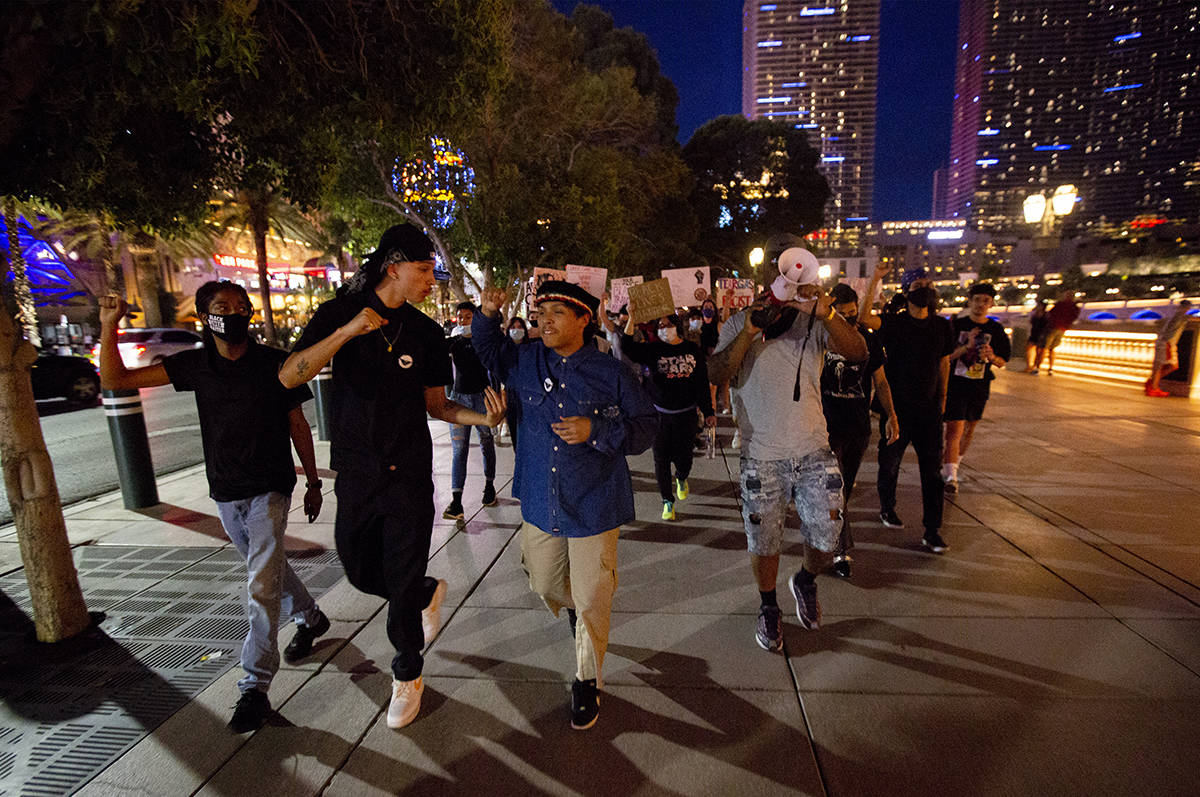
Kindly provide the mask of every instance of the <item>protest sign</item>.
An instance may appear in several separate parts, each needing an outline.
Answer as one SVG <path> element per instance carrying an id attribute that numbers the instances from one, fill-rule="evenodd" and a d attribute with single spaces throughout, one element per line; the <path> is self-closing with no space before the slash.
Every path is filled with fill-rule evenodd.
<path id="1" fill-rule="evenodd" d="M 676 307 L 697 306 L 711 295 L 711 284 L 708 266 L 691 268 L 662 270 L 661 274 L 663 278 L 669 281 L 674 302 Z"/>
<path id="2" fill-rule="evenodd" d="M 638 324 L 657 319 L 675 312 L 676 306 L 672 297 L 670 283 L 665 278 L 628 286 L 630 303 L 637 303 L 637 310 L 635 314 L 631 305 L 631 318 L 634 323 Z"/>
<path id="3" fill-rule="evenodd" d="M 567 273 L 563 270 L 535 267 L 533 275 L 530 279 L 528 290 L 526 296 L 526 306 L 527 310 L 533 308 L 537 291 L 541 284 L 549 280 L 556 280 L 567 281 Z"/>
<path id="4" fill-rule="evenodd" d="M 607 280 L 607 269 L 603 268 L 582 266 L 569 264 L 566 267 L 566 280 L 581 287 L 597 299 L 602 298 Z"/>
<path id="5" fill-rule="evenodd" d="M 716 280 L 715 296 L 714 300 L 719 309 L 736 312 L 752 303 L 756 290 L 756 285 L 752 279 L 723 278 Z"/>
<path id="6" fill-rule="evenodd" d="M 644 283 L 644 279 L 641 275 L 629 277 L 613 278 L 610 283 L 610 291 L 611 297 L 608 310 L 614 313 L 618 312 L 623 305 L 627 304 L 630 286 Z"/>

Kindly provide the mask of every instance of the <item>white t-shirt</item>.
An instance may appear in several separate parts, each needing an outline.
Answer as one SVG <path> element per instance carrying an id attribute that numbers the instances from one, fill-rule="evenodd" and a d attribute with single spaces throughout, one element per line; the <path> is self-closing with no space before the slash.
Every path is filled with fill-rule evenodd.
<path id="1" fill-rule="evenodd" d="M 797 372 L 801 364 L 800 352 L 807 335 L 810 315 L 801 310 L 788 332 L 767 342 L 760 333 L 749 348 L 739 370 L 730 382 L 733 407 L 742 438 L 742 450 L 745 456 L 756 460 L 773 461 L 802 457 L 828 446 L 828 437 L 821 399 L 820 376 L 828 343 L 828 333 L 823 323 L 816 321 L 813 326 L 813 338 L 804 350 L 799 401 L 792 401 Z M 744 327 L 746 315 L 743 311 L 731 317 L 722 327 L 715 353 L 729 347 Z"/>

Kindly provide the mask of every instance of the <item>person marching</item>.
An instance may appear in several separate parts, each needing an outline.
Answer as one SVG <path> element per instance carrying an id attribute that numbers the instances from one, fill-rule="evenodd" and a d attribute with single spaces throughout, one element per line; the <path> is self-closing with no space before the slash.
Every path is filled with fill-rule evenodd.
<path id="1" fill-rule="evenodd" d="M 331 468 L 337 472 L 335 542 L 348 578 L 357 589 L 388 600 L 387 634 L 396 651 L 392 660 L 393 692 L 387 715 L 387 726 L 398 729 L 412 722 L 419 710 L 422 692 L 423 647 L 435 637 L 440 627 L 440 606 L 448 588 L 445 581 L 425 576 L 434 519 L 432 443 L 426 415 L 458 425 L 494 425 L 504 417 L 505 399 L 489 387 L 483 392 L 487 414 L 470 410 L 448 399 L 444 387 L 452 382 L 449 352 L 442 328 L 413 305 L 429 296 L 435 281 L 432 242 L 411 223 L 391 227 L 337 297 L 319 306 L 278 375 L 284 386 L 295 387 L 315 377 L 328 362 L 333 361 Z"/>
<path id="2" fill-rule="evenodd" d="M 608 642 L 612 601 L 617 583 L 617 545 L 620 526 L 634 519 L 633 491 L 626 456 L 644 451 L 652 442 L 658 418 L 650 399 L 623 363 L 587 344 L 585 333 L 597 312 L 597 299 L 575 284 L 551 280 L 540 285 L 535 298 L 540 315 L 541 340 L 520 347 L 500 331 L 499 312 L 507 297 L 502 289 L 485 289 L 472 325 L 472 340 L 485 367 L 519 394 L 522 410 L 513 484 L 513 495 L 520 500 L 523 522 L 519 530 L 522 559 L 531 587 L 555 616 L 565 607 L 575 638 L 576 670 L 571 692 L 571 726 L 576 729 L 589 729 L 597 721 L 603 662 Z"/>
<path id="3" fill-rule="evenodd" d="M 232 281 L 213 282 L 202 284 L 195 296 L 196 311 L 203 325 L 203 347 L 173 354 L 156 364 L 128 370 L 118 350 L 117 324 L 127 309 L 124 301 L 113 295 L 100 299 L 101 340 L 99 362 L 102 386 L 109 390 L 128 390 L 172 384 L 177 391 L 195 392 L 210 496 L 215 500 L 223 529 L 246 562 L 248 631 L 241 653 L 241 664 L 246 674 L 238 683 L 240 696 L 229 724 L 235 734 L 259 729 L 271 711 L 268 690 L 280 660 L 277 640 L 280 612 L 296 623 L 296 634 L 283 653 L 289 664 L 310 654 L 315 640 L 329 630 L 330 624 L 287 561 L 283 542 L 296 474 L 288 443 L 294 446 L 305 473 L 304 509 L 310 523 L 318 516 L 323 502 L 311 431 L 300 405 L 313 396 L 306 385 L 286 390 L 278 381 L 278 371 L 287 353 L 258 344 L 247 333 L 253 306 L 245 289 Z"/>

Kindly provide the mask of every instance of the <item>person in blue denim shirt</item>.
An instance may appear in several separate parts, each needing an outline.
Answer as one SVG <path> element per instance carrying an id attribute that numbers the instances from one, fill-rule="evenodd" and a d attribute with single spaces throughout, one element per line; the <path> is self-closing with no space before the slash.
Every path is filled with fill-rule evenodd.
<path id="1" fill-rule="evenodd" d="M 617 543 L 620 526 L 634 519 L 633 489 L 625 456 L 644 452 L 654 440 L 658 419 L 649 397 L 622 363 L 586 344 L 585 331 L 597 313 L 597 299 L 575 284 L 549 280 L 540 286 L 535 300 L 540 314 L 541 339 L 519 347 L 500 330 L 499 311 L 506 299 L 502 289 L 486 290 L 472 324 L 472 341 L 484 366 L 519 395 L 522 410 L 513 489 L 522 506 L 521 551 L 530 585 L 555 615 L 565 607 L 575 636 L 576 672 L 572 688 L 571 727 L 584 730 L 596 723 L 602 664 L 608 641 L 612 600 L 617 582 Z"/>

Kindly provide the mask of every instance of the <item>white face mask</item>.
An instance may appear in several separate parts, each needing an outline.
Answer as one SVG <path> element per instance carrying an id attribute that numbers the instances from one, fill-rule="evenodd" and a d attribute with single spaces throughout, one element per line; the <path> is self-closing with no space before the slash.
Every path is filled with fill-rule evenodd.
<path id="1" fill-rule="evenodd" d="M 689 329 L 692 331 L 696 331 L 700 330 L 702 323 L 702 319 L 689 319 Z"/>
<path id="2" fill-rule="evenodd" d="M 678 335 L 677 330 L 673 327 L 659 328 L 656 333 L 661 341 L 668 343 L 673 343 L 678 340 Z"/>
<path id="3" fill-rule="evenodd" d="M 456 325 L 451 332 L 451 337 L 460 336 L 470 336 L 470 327 Z"/>
<path id="4" fill-rule="evenodd" d="M 526 331 L 519 327 L 515 327 L 508 330 L 508 334 L 513 341 L 519 342 L 525 338 Z"/>

